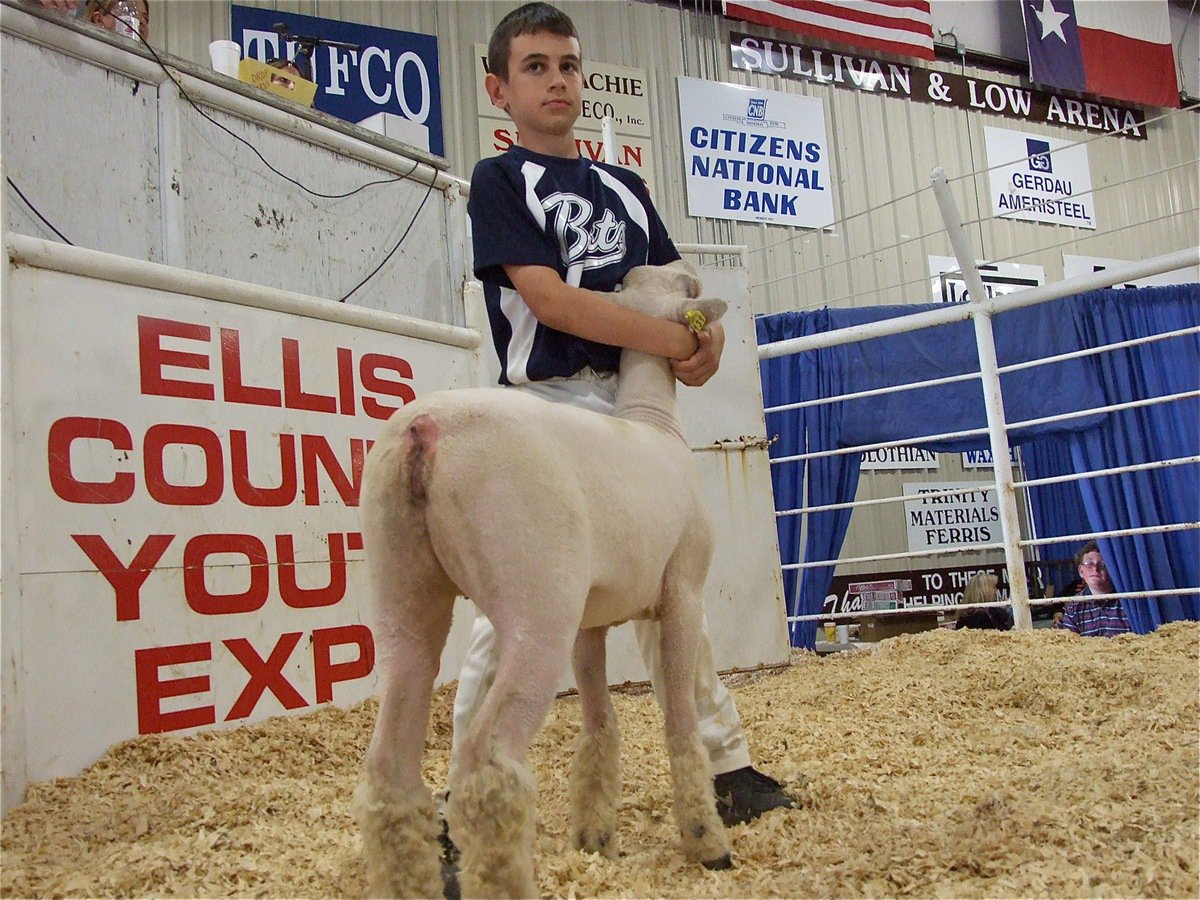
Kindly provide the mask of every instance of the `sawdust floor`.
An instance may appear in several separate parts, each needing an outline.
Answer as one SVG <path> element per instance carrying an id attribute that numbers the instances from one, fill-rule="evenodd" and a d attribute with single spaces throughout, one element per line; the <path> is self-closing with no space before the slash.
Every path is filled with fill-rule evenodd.
<path id="1" fill-rule="evenodd" d="M 540 785 L 538 875 L 542 895 L 557 897 L 1116 897 L 1197 897 L 1198 886 L 1200 624 L 1175 623 L 1150 636 L 1084 640 L 1065 633 L 932 632 L 892 639 L 875 650 L 822 658 L 800 653 L 792 668 L 733 687 L 754 756 L 763 769 L 791 783 L 804 805 L 732 830 L 736 868 L 715 874 L 682 862 L 669 816 L 669 790 L 658 709 L 649 695 L 615 697 L 624 737 L 623 857 L 614 863 L 568 850 L 563 752 L 577 728 L 578 704 L 574 697 L 559 699 L 531 754 Z M 346 711 L 330 709 L 235 730 L 183 738 L 147 737 L 124 743 L 78 777 L 35 786 L 3 822 L 1 889 L 4 896 L 360 897 L 364 888 L 357 829 L 347 809 L 373 722 L 374 702 Z M 450 689 L 437 694 L 427 762 L 428 781 L 442 785 L 448 757 Z"/>

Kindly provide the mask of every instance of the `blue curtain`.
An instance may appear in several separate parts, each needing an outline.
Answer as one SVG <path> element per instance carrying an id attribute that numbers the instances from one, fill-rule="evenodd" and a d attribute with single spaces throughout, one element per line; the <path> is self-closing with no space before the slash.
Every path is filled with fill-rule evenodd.
<path id="1" fill-rule="evenodd" d="M 855 452 L 771 467 L 776 510 L 800 508 L 804 503 L 804 480 L 807 473 L 809 507 L 852 500 L 858 485 L 861 456 Z M 761 362 L 761 375 L 768 407 L 846 393 L 844 370 L 826 349 Z M 841 402 L 770 414 L 767 418 L 767 436 L 779 438 L 770 450 L 771 459 L 837 448 L 842 410 Z M 795 569 L 783 572 L 788 615 L 819 614 L 835 570 L 833 566 L 804 569 L 798 578 Z M 804 560 L 836 559 L 850 521 L 850 510 L 834 510 L 809 515 Z M 756 320 L 759 344 L 826 331 L 831 327 L 827 309 L 811 314 L 788 313 Z M 800 516 L 776 518 L 782 564 L 800 562 Z M 816 621 L 791 623 L 789 632 L 792 646 L 815 647 Z"/>
<path id="2" fill-rule="evenodd" d="M 988 447 L 987 436 L 922 443 L 921 436 L 983 426 L 986 421 L 979 381 L 971 381 L 769 415 L 768 436 L 780 436 L 771 457 L 904 439 L 932 450 L 953 451 Z M 767 407 L 978 370 L 972 325 L 965 322 L 762 362 L 764 402 Z M 1197 389 L 1200 343 L 1194 335 L 1006 374 L 1002 379 L 1006 420 L 1011 423 L 1142 397 Z M 993 320 L 997 357 L 1001 366 L 1200 323 L 1200 285 L 1173 288 L 1099 292 L 1002 314 Z M 1010 431 L 1010 442 L 1022 444 L 1033 478 L 1069 470 L 1106 468 L 1159 458 L 1196 454 L 1200 436 L 1196 400 L 1108 415 L 1099 414 Z M 1080 482 L 1035 492 L 1034 514 L 1040 536 L 1049 536 L 1168 522 L 1194 521 L 1197 508 L 1197 467 L 1190 466 Z M 1122 591 L 1200 585 L 1200 534 L 1185 531 L 1101 543 Z M 806 479 L 809 506 L 852 500 L 857 487 L 859 454 L 844 454 L 810 461 L 808 466 L 773 466 L 776 509 L 799 508 Z M 859 325 L 933 307 L 889 306 L 771 315 L 756 320 L 759 344 Z M 848 510 L 810 516 L 804 559 L 828 559 L 837 557 L 850 519 Z M 789 614 L 819 614 L 833 573 L 831 567 L 807 570 L 798 583 L 790 571 L 785 577 Z M 1200 618 L 1197 599 L 1180 597 L 1161 602 L 1138 601 L 1127 605 L 1134 628 L 1143 632 L 1176 618 Z M 798 562 L 798 517 L 777 520 L 783 562 Z M 792 644 L 812 647 L 816 626 L 792 629 Z"/>
<path id="3" fill-rule="evenodd" d="M 1037 537 L 1044 538 L 1066 535 L 1086 534 L 1098 530 L 1087 517 L 1078 480 L 1048 485 L 1034 486 L 1028 492 Z M 1021 446 L 1021 456 L 1025 474 L 1030 480 L 1069 474 L 1077 471 L 1072 459 L 1069 434 L 1051 435 Z M 1040 557 L 1044 560 L 1071 560 L 1081 545 L 1078 541 L 1042 545 Z M 1063 590 L 1078 576 L 1075 567 L 1070 565 L 1050 578 L 1055 587 L 1055 596 L 1062 596 Z"/>
<path id="4" fill-rule="evenodd" d="M 1092 470 L 1200 454 L 1200 399 L 1193 398 L 1170 403 L 1112 412 L 1100 426 L 1068 437 L 1075 470 Z M 1112 530 L 1196 521 L 1200 506 L 1200 467 L 1194 464 L 1079 481 L 1083 502 L 1093 530 Z M 1200 284 L 1156 288 L 1100 291 L 1072 298 L 1074 320 L 1085 345 L 1096 346 L 1200 325 Z M 1097 355 L 1097 379 L 1108 404 L 1200 389 L 1200 335 L 1192 334 Z M 1194 530 L 1100 539 L 1101 549 L 1118 590 L 1130 592 L 1200 586 L 1200 533 Z M 1200 598 L 1193 594 L 1123 602 L 1134 631 L 1145 634 L 1167 621 L 1200 618 Z"/>
<path id="5" fill-rule="evenodd" d="M 972 380 L 848 401 L 841 403 L 838 440 L 843 447 L 895 440 L 910 440 L 930 450 L 948 453 L 989 447 L 987 435 L 921 442 L 926 435 L 987 427 L 981 382 Z M 847 391 L 854 392 L 979 371 L 973 323 L 966 321 L 834 347 L 826 352 L 831 365 L 839 367 Z M 1088 360 L 1075 359 L 1006 374 L 1000 377 L 1007 421 L 1012 423 L 1100 405 L 1101 389 L 1089 377 Z M 1009 312 L 992 319 L 997 359 L 1002 367 L 1082 348 L 1074 331 L 1049 304 Z M 827 311 L 830 328 L 853 327 L 910 313 L 943 308 L 943 303 Z M 1101 419 L 1100 415 L 1062 423 L 1027 426 L 1010 431 L 1009 443 L 1018 444 L 1043 434 L 1092 426 Z"/>

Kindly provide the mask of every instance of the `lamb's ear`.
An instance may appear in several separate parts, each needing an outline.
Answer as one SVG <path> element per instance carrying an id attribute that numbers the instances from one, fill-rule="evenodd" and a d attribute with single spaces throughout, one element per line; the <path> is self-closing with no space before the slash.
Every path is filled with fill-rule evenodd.
<path id="1" fill-rule="evenodd" d="M 663 267 L 665 269 L 675 270 L 679 275 L 676 288 L 690 298 L 698 298 L 702 290 L 702 285 L 697 271 L 691 264 L 681 258 Z"/>
<path id="2" fill-rule="evenodd" d="M 706 325 L 721 319 L 727 311 L 728 307 L 727 302 L 719 298 L 713 298 L 693 299 L 689 298 L 682 303 L 680 307 L 682 313 L 681 319 L 686 324 L 692 325 L 691 318 L 687 315 L 689 311 L 698 311 L 703 315 L 705 322 L 699 327 L 703 328 Z"/>

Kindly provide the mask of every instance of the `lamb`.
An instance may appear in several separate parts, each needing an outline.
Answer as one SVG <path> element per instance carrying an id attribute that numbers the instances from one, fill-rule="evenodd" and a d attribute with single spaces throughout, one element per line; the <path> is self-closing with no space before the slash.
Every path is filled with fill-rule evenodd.
<path id="1" fill-rule="evenodd" d="M 464 896 L 534 896 L 535 783 L 526 761 L 529 744 L 549 711 L 558 682 L 571 657 L 582 706 L 582 726 L 568 774 L 575 846 L 615 858 L 620 781 L 619 738 L 604 667 L 607 628 L 638 617 L 661 621 L 665 725 L 674 787 L 673 812 L 686 858 L 716 869 L 731 866 L 729 842 L 716 811 L 709 762 L 699 736 L 692 679 L 702 618 L 702 592 L 713 550 L 713 529 L 695 482 L 690 455 L 676 415 L 674 379 L 667 360 L 626 349 L 622 352 L 615 418 L 493 387 L 429 393 L 394 414 L 368 456 L 362 482 L 361 521 L 373 596 L 374 629 L 381 682 L 380 709 L 355 802 L 371 896 L 441 896 L 436 810 L 420 769 L 433 685 L 457 596 L 468 596 L 491 621 L 497 634 L 498 663 L 495 681 L 461 742 L 451 781 L 447 819 L 461 854 L 460 882 Z M 700 283 L 685 262 L 635 269 L 628 275 L 616 302 L 659 317 L 689 322 L 696 309 L 712 322 L 727 309 L 724 300 L 699 299 Z"/>

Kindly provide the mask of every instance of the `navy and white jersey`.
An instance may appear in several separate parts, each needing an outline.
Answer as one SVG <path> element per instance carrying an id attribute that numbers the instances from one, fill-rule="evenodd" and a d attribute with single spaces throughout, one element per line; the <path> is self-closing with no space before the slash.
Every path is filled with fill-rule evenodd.
<path id="1" fill-rule="evenodd" d="M 518 384 L 574 375 L 589 366 L 599 372 L 616 372 L 621 348 L 579 338 L 539 324 L 504 272 L 503 265 L 536 265 L 554 268 L 568 285 L 604 292 L 615 291 L 630 268 L 645 264 L 666 264 L 680 258 L 639 176 L 625 169 L 581 158 L 571 159 L 542 155 L 514 145 L 503 155 L 479 161 L 472 176 L 468 208 L 472 224 L 475 274 L 483 283 L 493 338 L 501 365 L 500 384 Z"/>

